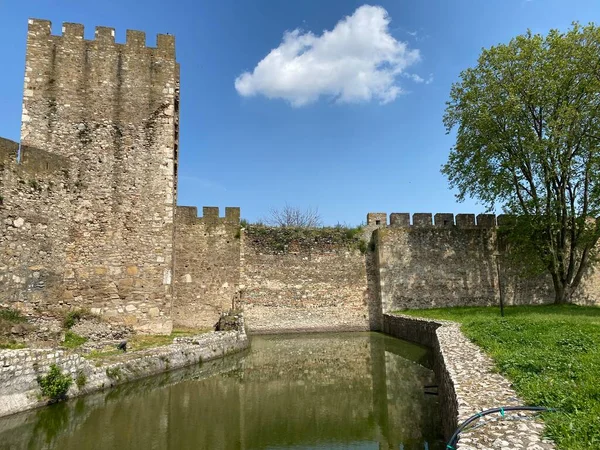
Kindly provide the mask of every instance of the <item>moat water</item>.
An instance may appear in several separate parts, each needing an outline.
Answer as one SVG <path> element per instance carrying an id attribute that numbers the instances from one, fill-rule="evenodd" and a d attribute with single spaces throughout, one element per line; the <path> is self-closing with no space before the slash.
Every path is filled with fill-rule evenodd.
<path id="1" fill-rule="evenodd" d="M 252 336 L 251 348 L 244 353 L 200 366 L 149 378 L 100 393 L 5 418 L 0 420 L 0 449 L 173 449 L 243 450 L 258 449 L 272 450 L 377 449 L 442 449 L 437 396 L 425 394 L 425 386 L 436 384 L 430 368 L 431 353 L 426 349 L 379 333 L 341 333 L 331 334 Z"/>

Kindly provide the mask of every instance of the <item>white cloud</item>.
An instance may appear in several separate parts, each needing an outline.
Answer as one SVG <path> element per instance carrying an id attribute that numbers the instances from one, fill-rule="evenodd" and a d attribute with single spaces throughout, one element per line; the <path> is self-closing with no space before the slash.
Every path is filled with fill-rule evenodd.
<path id="1" fill-rule="evenodd" d="M 382 103 L 392 102 L 403 91 L 397 82 L 400 75 L 404 75 L 406 69 L 420 60 L 419 49 L 409 49 L 407 43 L 396 40 L 389 32 L 390 19 L 386 10 L 381 7 L 365 5 L 337 23 L 333 30 L 324 32 L 319 36 L 297 29 L 290 32 L 285 32 L 281 44 L 260 61 L 252 72 L 245 72 L 235 79 L 235 88 L 239 94 L 246 97 L 261 94 L 269 98 L 282 98 L 297 107 L 314 102 L 321 96 L 333 98 L 338 102 L 363 102 L 375 99 Z M 408 75 L 413 81 L 423 80 L 417 75 Z"/>
<path id="2" fill-rule="evenodd" d="M 426 79 L 425 79 L 419 75 L 414 73 L 408 73 L 406 72 L 402 74 L 404 76 L 419 84 L 423 83 L 427 85 L 432 83 L 433 81 L 433 74 L 430 74 L 428 78 Z"/>

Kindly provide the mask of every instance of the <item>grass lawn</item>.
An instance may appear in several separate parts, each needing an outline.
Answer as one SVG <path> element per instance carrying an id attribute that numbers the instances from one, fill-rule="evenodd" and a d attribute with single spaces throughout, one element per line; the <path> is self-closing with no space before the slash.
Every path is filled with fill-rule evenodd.
<path id="1" fill-rule="evenodd" d="M 512 381 L 516 390 L 528 405 L 553 407 L 561 411 L 556 413 L 545 413 L 546 435 L 554 440 L 560 449 L 600 449 L 600 308 L 595 307 L 561 306 L 509 306 L 505 310 L 505 318 L 501 318 L 498 307 L 473 307 L 408 311 L 399 311 L 399 313 L 416 316 L 451 320 L 461 323 L 463 332 L 493 358 L 499 371 Z"/>

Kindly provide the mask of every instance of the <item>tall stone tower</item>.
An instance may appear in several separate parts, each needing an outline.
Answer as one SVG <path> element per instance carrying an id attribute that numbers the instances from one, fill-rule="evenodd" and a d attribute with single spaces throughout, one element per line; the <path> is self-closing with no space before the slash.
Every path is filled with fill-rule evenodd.
<path id="1" fill-rule="evenodd" d="M 29 20 L 21 136 L 22 157 L 27 157 L 27 148 L 35 148 L 67 159 L 70 208 L 53 220 L 65 221 L 68 234 L 65 244 L 63 265 L 57 270 L 62 288 L 59 295 L 64 303 L 90 307 L 94 312 L 124 321 L 143 331 L 169 333 L 171 328 L 170 311 L 172 300 L 173 241 L 173 219 L 176 202 L 179 123 L 179 66 L 176 61 L 174 36 L 158 35 L 156 48 L 147 47 L 145 32 L 127 30 L 126 44 L 116 44 L 114 28 L 96 27 L 94 40 L 85 40 L 83 25 L 64 23 L 61 36 L 51 35 L 51 22 L 43 20 Z"/>

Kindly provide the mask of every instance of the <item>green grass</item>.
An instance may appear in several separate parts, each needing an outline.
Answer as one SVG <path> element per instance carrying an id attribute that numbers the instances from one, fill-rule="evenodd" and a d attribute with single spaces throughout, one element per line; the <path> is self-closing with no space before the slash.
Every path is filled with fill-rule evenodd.
<path id="1" fill-rule="evenodd" d="M 461 323 L 463 332 L 493 358 L 499 371 L 510 379 L 519 395 L 530 405 L 553 407 L 561 411 L 554 413 L 545 413 L 546 435 L 554 440 L 560 449 L 581 450 L 600 449 L 600 308 L 595 307 L 559 306 L 546 306 L 506 307 L 505 318 L 501 318 L 498 308 L 473 307 L 398 312 L 415 316 L 452 320 Z"/>
<path id="2" fill-rule="evenodd" d="M 4 341 L 0 341 L 0 349 L 13 349 L 11 350 L 27 348 L 27 345 L 23 343 L 19 343 L 12 341 L 13 342 Z"/>
<path id="3" fill-rule="evenodd" d="M 128 343 L 128 351 L 135 351 L 162 346 L 168 345 L 172 344 L 175 337 L 181 337 L 199 335 L 211 330 L 205 330 L 186 328 L 180 328 L 178 329 L 174 329 L 170 335 L 136 335 L 131 338 Z"/>
<path id="4" fill-rule="evenodd" d="M 170 335 L 135 335 L 128 340 L 127 353 L 168 345 L 172 344 L 175 337 L 193 336 L 211 331 L 207 329 L 177 328 L 173 330 Z M 94 350 L 83 356 L 87 359 L 94 360 L 98 363 L 118 360 L 120 355 L 124 353 L 112 346 L 108 346 L 101 350 Z"/>
<path id="5" fill-rule="evenodd" d="M 65 339 L 61 346 L 72 349 L 80 346 L 87 342 L 88 338 L 79 335 L 69 330 L 65 332 Z"/>
<path id="6" fill-rule="evenodd" d="M 114 347 L 106 347 L 105 349 L 99 350 L 93 350 L 87 354 L 83 356 L 87 359 L 96 361 L 100 365 L 106 361 L 110 361 L 117 360 L 122 353 L 122 352 Z"/>

